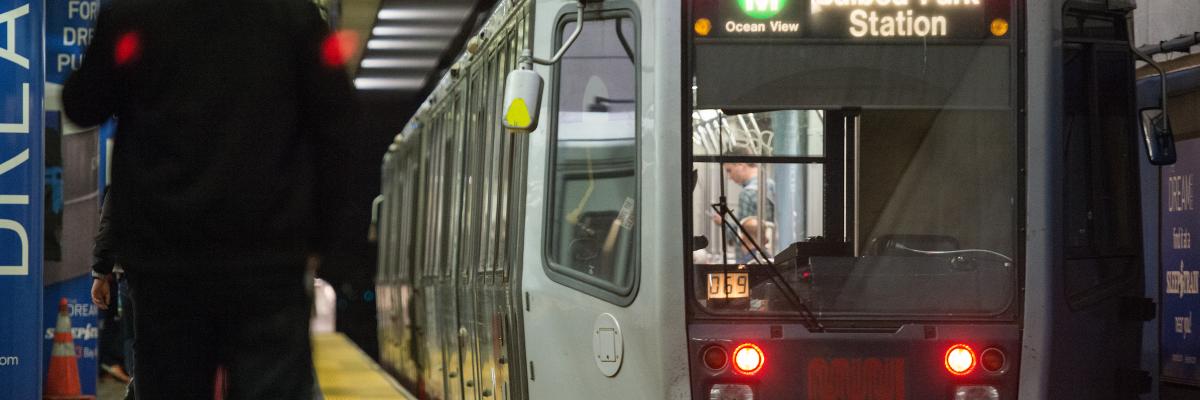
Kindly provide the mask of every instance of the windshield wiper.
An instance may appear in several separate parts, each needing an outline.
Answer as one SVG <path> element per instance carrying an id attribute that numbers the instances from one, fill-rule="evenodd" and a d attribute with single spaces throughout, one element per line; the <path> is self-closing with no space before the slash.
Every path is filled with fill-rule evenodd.
<path id="1" fill-rule="evenodd" d="M 984 249 L 970 249 L 948 250 L 923 250 L 910 248 L 901 243 L 896 243 L 895 248 L 919 254 L 928 255 L 954 255 L 972 253 L 981 253 L 993 255 L 1001 258 L 1009 263 L 1014 262 L 1010 257 L 1001 253 L 995 251 Z"/>
<path id="2" fill-rule="evenodd" d="M 736 218 L 728 207 L 724 196 L 721 196 L 719 202 L 712 205 L 713 210 L 721 217 L 723 228 L 735 231 L 742 234 L 736 235 L 739 242 L 749 253 L 759 265 L 765 265 L 770 272 L 772 278 L 782 289 L 784 296 L 798 311 L 805 320 L 805 327 L 813 332 L 825 332 L 825 327 L 800 298 L 793 288 L 779 272 L 773 262 L 766 255 L 762 248 Z"/>

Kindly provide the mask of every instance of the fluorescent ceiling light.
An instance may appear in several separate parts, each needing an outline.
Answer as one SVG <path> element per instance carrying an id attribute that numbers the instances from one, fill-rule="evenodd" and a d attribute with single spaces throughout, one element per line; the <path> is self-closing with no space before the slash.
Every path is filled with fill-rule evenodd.
<path id="1" fill-rule="evenodd" d="M 436 66 L 438 60 L 435 58 L 380 58 L 368 57 L 361 61 L 361 68 L 432 68 Z"/>
<path id="2" fill-rule="evenodd" d="M 375 90 L 382 89 L 409 89 L 414 90 L 419 89 L 424 85 L 425 78 L 383 78 L 359 77 L 354 80 L 356 88 L 361 89 Z"/>
<path id="3" fill-rule="evenodd" d="M 383 20 L 460 20 L 465 18 L 470 9 L 465 7 L 461 8 L 455 7 L 435 7 L 433 8 L 418 8 L 386 9 L 381 9 L 378 14 L 378 19 Z"/>
<path id="4" fill-rule="evenodd" d="M 373 36 L 441 36 L 448 37 L 456 35 L 459 31 L 459 27 L 455 26 L 375 26 L 372 31 Z"/>
<path id="5" fill-rule="evenodd" d="M 433 40 L 395 39 L 373 39 L 368 41 L 367 46 L 368 49 L 382 50 L 443 50 L 449 45 L 448 41 L 442 40 Z"/>

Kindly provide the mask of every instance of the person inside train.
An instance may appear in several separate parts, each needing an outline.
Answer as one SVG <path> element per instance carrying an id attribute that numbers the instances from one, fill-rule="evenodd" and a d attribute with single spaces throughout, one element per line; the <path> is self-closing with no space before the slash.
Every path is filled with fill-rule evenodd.
<path id="1" fill-rule="evenodd" d="M 759 206 L 759 194 L 760 186 L 759 181 L 760 167 L 758 163 L 736 162 L 728 162 L 722 164 L 726 177 L 741 187 L 736 205 L 733 209 L 733 215 L 739 222 L 754 216 L 756 223 L 761 220 L 769 223 L 774 220 L 775 202 L 775 185 L 772 179 L 766 178 L 765 210 L 760 213 Z M 749 257 L 749 253 L 745 246 L 737 242 L 740 233 L 730 229 L 726 236 L 726 244 L 734 246 L 737 259 Z M 758 155 L 747 146 L 737 145 L 726 151 L 725 156 L 744 157 L 751 157 Z M 715 213 L 712 217 L 714 223 L 720 225 L 725 224 L 721 215 Z"/>
<path id="2" fill-rule="evenodd" d="M 348 163 L 358 138 L 354 90 L 344 67 L 350 56 L 315 4 L 306 0 L 160 0 L 103 2 L 83 64 L 67 79 L 62 96 L 65 115 L 79 126 L 94 126 L 114 117 L 118 119 L 112 162 L 112 188 L 113 248 L 125 270 L 135 304 L 135 396 L 147 399 L 213 399 L 218 365 L 224 368 L 229 399 L 313 399 L 314 381 L 305 275 L 308 256 L 331 254 L 340 220 L 337 216 L 350 193 Z"/>
<path id="3" fill-rule="evenodd" d="M 765 257 L 771 257 L 773 253 L 771 249 L 771 237 L 773 233 L 770 222 L 764 222 L 754 215 L 743 218 L 740 222 L 743 229 L 739 234 L 742 243 L 746 244 L 755 243 L 763 253 L 756 258 L 754 253 L 743 250 L 737 260 L 737 264 L 747 264 L 758 263 Z M 755 246 L 751 244 L 752 250 Z M 740 243 L 739 246 L 745 246 Z"/>

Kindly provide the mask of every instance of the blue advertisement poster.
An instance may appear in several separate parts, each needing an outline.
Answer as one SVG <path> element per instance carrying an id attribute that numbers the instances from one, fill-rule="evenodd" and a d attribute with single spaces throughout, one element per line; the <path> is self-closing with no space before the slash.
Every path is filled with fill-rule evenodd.
<path id="1" fill-rule="evenodd" d="M 0 66 L 0 399 L 36 399 L 41 397 L 41 378 L 42 258 L 43 180 L 44 176 L 42 107 L 44 74 L 42 45 L 43 15 L 42 3 L 25 0 L 0 0 Z"/>
<path id="2" fill-rule="evenodd" d="M 43 266 L 44 300 L 42 317 L 43 373 L 45 377 L 55 372 L 49 371 L 55 328 L 59 318 L 59 301 L 67 298 L 67 315 L 70 319 L 76 367 L 82 394 L 95 396 L 99 365 L 98 347 L 99 317 L 97 307 L 90 302 L 91 279 L 89 273 L 92 243 L 99 214 L 97 175 L 93 164 L 99 150 L 97 129 L 74 126 L 61 112 L 61 90 L 69 75 L 81 66 L 84 52 L 91 40 L 100 5 L 99 0 L 48 0 L 44 2 L 45 26 L 45 160 L 46 169 L 45 188 L 45 250 L 46 262 Z"/>
<path id="3" fill-rule="evenodd" d="M 1200 332 L 1194 323 L 1200 316 L 1200 248 L 1193 248 L 1193 234 L 1200 234 L 1200 208 L 1196 205 L 1195 184 L 1200 182 L 1200 139 L 1177 142 L 1178 160 L 1176 164 L 1161 169 L 1161 272 L 1162 284 L 1161 301 L 1162 307 L 1161 324 L 1161 372 L 1163 380 L 1200 386 Z"/>

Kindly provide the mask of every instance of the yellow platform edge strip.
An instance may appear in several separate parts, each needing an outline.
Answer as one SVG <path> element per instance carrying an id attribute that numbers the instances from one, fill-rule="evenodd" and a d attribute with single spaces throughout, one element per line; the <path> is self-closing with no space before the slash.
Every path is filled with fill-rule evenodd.
<path id="1" fill-rule="evenodd" d="M 326 400 L 357 399 L 369 400 L 382 399 L 417 399 L 400 385 L 354 344 L 341 333 L 313 334 L 312 340 L 314 364 L 320 389 Z"/>

